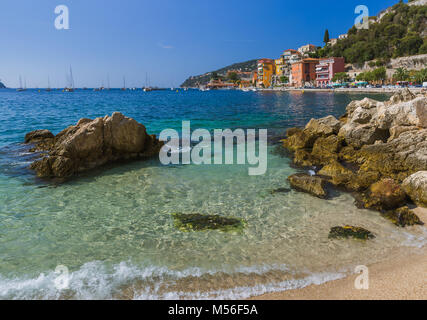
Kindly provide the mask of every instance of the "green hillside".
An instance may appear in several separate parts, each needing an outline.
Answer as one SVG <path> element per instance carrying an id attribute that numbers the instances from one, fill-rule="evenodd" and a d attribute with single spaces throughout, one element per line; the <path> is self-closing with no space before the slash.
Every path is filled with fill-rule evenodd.
<path id="1" fill-rule="evenodd" d="M 257 60 L 256 60 L 245 61 L 247 62 L 236 63 L 220 69 L 206 73 L 202 75 L 194 76 L 188 78 L 180 87 L 195 87 L 199 85 L 206 85 L 210 80 L 213 74 L 217 73 L 216 74 L 220 76 L 226 75 L 229 70 L 239 70 L 243 72 L 251 72 L 257 69 Z"/>
<path id="2" fill-rule="evenodd" d="M 371 17 L 370 22 L 369 29 L 363 29 L 359 30 L 353 26 L 348 32 L 348 38 L 340 40 L 333 46 L 327 45 L 316 52 L 312 57 L 337 57 L 344 56 L 347 63 L 361 63 L 372 60 L 377 59 L 383 64 L 387 63 L 391 58 L 401 57 L 427 53 L 427 6 L 411 6 L 401 1 L 386 11 L 380 20 L 378 17 Z"/>
<path id="3" fill-rule="evenodd" d="M 6 87 L 1 81 L 0 84 L 0 89 L 6 88 Z"/>

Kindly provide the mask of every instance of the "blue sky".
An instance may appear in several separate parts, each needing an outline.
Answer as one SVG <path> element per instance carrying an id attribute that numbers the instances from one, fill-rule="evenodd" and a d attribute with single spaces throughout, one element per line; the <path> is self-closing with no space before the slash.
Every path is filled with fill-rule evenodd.
<path id="1" fill-rule="evenodd" d="M 66 74 L 71 64 L 77 87 L 106 85 L 108 74 L 112 87 L 121 87 L 125 75 L 129 86 L 144 86 L 147 72 L 152 85 L 165 86 L 180 85 L 189 75 L 196 75 L 234 63 L 262 57 L 277 58 L 283 50 L 311 43 L 321 46 L 325 29 L 329 29 L 331 37 L 344 33 L 352 26 L 357 15 L 353 12 L 356 6 L 362 4 L 368 6 L 371 16 L 394 4 L 398 0 L 307 0 L 303 1 L 271 0 L 258 1 L 248 0 L 86 0 L 0 0 L 0 78 L 8 87 L 18 87 L 20 75 L 27 80 L 27 87 L 45 87 L 49 76 L 53 87 L 63 87 L 66 83 Z M 67 5 L 70 12 L 70 30 L 57 30 L 54 26 L 56 5 Z"/>

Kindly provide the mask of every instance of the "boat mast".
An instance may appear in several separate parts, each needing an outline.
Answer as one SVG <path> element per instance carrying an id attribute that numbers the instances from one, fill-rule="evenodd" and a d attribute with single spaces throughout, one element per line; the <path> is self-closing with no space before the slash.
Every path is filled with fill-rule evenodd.
<path id="1" fill-rule="evenodd" d="M 74 82 L 72 68 L 70 65 L 70 81 L 71 89 L 74 89 Z"/>

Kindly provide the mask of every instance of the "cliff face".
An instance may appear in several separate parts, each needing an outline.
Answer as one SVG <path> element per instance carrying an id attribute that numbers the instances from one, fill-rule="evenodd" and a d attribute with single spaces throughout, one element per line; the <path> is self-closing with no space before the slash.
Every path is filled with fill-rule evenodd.
<path id="1" fill-rule="evenodd" d="M 6 88 L 6 87 L 1 81 L 0 84 L 0 89 Z"/>
<path id="2" fill-rule="evenodd" d="M 411 71 L 412 70 L 418 71 L 424 69 L 427 65 L 427 54 L 420 54 L 422 55 L 417 55 L 392 59 L 385 65 L 387 72 L 387 77 L 390 79 L 398 68 L 403 68 Z M 377 60 L 371 60 L 373 61 L 368 61 L 360 65 L 358 64 L 350 64 L 346 65 L 347 68 L 353 76 L 353 73 L 356 74 L 363 72 L 371 71 L 377 68 L 377 66 L 371 66 L 368 64 Z"/>

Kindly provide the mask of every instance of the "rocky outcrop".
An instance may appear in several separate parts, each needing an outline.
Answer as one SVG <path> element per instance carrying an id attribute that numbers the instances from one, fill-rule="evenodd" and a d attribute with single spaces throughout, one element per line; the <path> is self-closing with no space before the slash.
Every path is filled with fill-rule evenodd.
<path id="1" fill-rule="evenodd" d="M 342 227 L 335 227 L 331 228 L 329 235 L 330 240 L 331 239 L 346 238 L 353 238 L 363 240 L 375 239 L 375 236 L 373 233 L 368 230 L 361 227 L 348 226 L 344 226 Z"/>
<path id="2" fill-rule="evenodd" d="M 317 175 L 311 179 L 319 178 L 323 181 L 329 181 L 332 185 L 354 192 L 358 203 L 361 207 L 377 210 L 390 217 L 394 216 L 393 221 L 399 221 L 398 225 L 409 225 L 404 218 L 411 215 L 403 209 L 409 198 L 420 206 L 427 206 L 426 194 L 427 146 L 427 96 L 424 92 L 415 96 L 410 90 L 406 89 L 393 95 L 389 101 L 381 102 L 366 98 L 359 101 L 353 101 L 347 106 L 345 115 L 338 121 L 332 116 L 316 120 L 312 119 L 304 129 L 294 128 L 287 131 L 288 138 L 283 141 L 283 148 L 292 153 L 294 164 L 301 167 L 316 167 Z M 295 187 L 313 194 L 312 190 L 301 187 L 301 179 L 292 178 Z M 405 180 L 403 187 L 399 185 Z"/>
<path id="3" fill-rule="evenodd" d="M 71 126 L 55 136 L 47 130 L 39 130 L 31 132 L 26 135 L 25 142 L 36 144 L 32 151 L 43 151 L 49 153 L 33 163 L 30 168 L 36 171 L 38 176 L 44 178 L 65 178 L 70 177 L 80 172 L 86 171 L 106 164 L 123 160 L 131 160 L 144 159 L 157 155 L 162 145 L 154 136 L 148 135 L 144 126 L 133 119 L 127 117 L 117 112 L 110 116 L 94 119 L 81 119 L 75 126 Z"/>
<path id="4" fill-rule="evenodd" d="M 405 191 L 408 195 L 416 204 L 420 206 L 427 207 L 427 171 L 420 171 L 410 176 L 404 180 L 402 186 Z"/>
<path id="5" fill-rule="evenodd" d="M 406 203 L 406 194 L 398 183 L 392 179 L 383 179 L 370 186 L 369 190 L 364 194 L 362 198 L 363 206 L 366 208 L 373 208 L 379 211 L 386 210 L 390 210 L 398 208 L 402 206 Z"/>
<path id="6" fill-rule="evenodd" d="M 321 137 L 327 137 L 337 133 L 341 125 L 341 123 L 334 116 L 329 116 L 324 118 L 318 119 L 312 119 L 306 126 L 303 130 L 296 128 L 292 128 L 287 131 L 288 139 L 284 140 L 285 147 L 292 151 L 308 148 L 312 148 L 316 140 Z"/>
<path id="7" fill-rule="evenodd" d="M 305 192 L 320 198 L 326 198 L 328 194 L 326 188 L 326 181 L 319 177 L 310 176 L 310 175 L 302 173 L 292 175 L 287 179 L 290 183 L 291 187 L 298 191 Z"/>
<path id="8" fill-rule="evenodd" d="M 388 102 L 380 102 L 366 98 L 360 101 L 354 101 L 348 106 L 346 115 L 347 121 L 340 129 L 339 136 L 344 138 L 350 144 L 357 148 L 367 145 L 372 145 L 376 143 L 387 143 L 392 134 L 390 130 L 393 130 L 393 139 L 399 137 L 402 132 L 414 130 L 423 128 L 427 128 L 426 114 L 427 112 L 427 97 L 422 95 L 417 97 L 408 90 L 396 93 Z M 410 127 L 408 130 L 402 127 Z"/>

